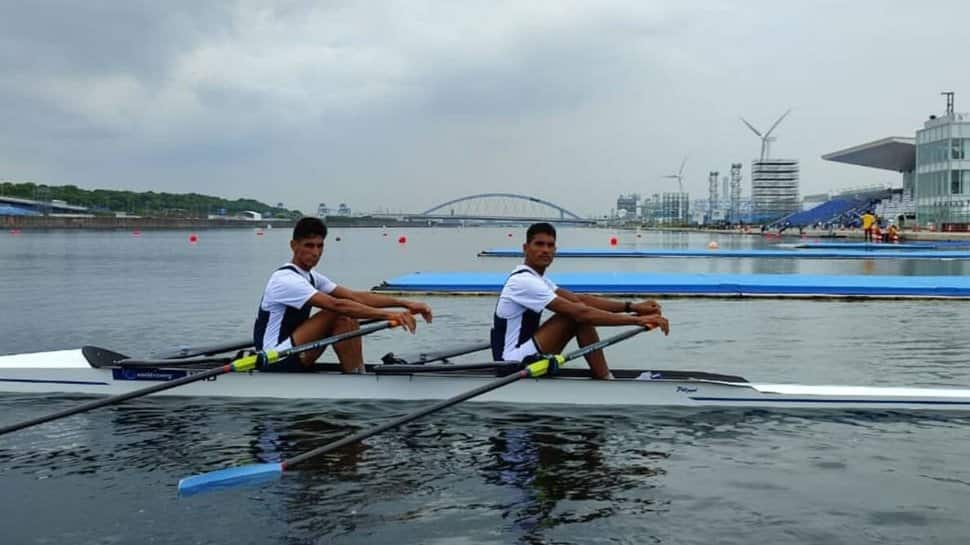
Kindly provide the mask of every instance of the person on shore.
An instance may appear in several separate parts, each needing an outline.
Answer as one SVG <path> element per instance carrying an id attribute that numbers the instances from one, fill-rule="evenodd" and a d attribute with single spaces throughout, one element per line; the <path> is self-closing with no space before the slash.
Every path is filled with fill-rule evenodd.
<path id="1" fill-rule="evenodd" d="M 890 220 L 890 224 L 887 232 L 887 236 L 888 242 L 896 243 L 900 240 L 898 227 L 895 223 Z"/>
<path id="2" fill-rule="evenodd" d="M 501 291 L 495 309 L 491 334 L 491 346 L 494 360 L 522 362 L 549 354 L 559 354 L 574 336 L 581 347 L 600 341 L 595 326 L 634 325 L 652 329 L 660 328 L 666 336 L 669 332 L 668 320 L 661 315 L 661 307 L 656 301 L 648 300 L 635 303 L 618 301 L 589 295 L 579 295 L 558 286 L 544 275 L 554 259 L 556 246 L 556 230 L 550 223 L 535 223 L 528 228 L 523 249 L 525 262 L 512 270 Z M 608 379 L 612 377 L 602 349 L 585 356 L 594 379 Z M 547 308 L 555 314 L 540 325 L 541 313 Z"/>
<path id="3" fill-rule="evenodd" d="M 432 311 L 426 304 L 363 291 L 355 291 L 339 285 L 314 270 L 322 255 L 328 227 L 318 218 L 305 216 L 296 223 L 290 243 L 292 259 L 272 273 L 264 290 L 255 321 L 253 339 L 256 350 L 281 350 L 335 335 L 359 330 L 358 319 L 393 320 L 414 334 L 417 325 L 414 315 L 419 315 L 429 324 L 432 320 Z M 333 344 L 343 373 L 360 373 L 364 371 L 361 337 L 357 337 Z M 325 349 L 320 349 L 292 355 L 267 367 L 265 371 L 299 371 L 312 370 L 314 363 Z M 321 309 L 311 317 L 312 307 Z M 405 310 L 384 310 L 393 307 Z"/>
<path id="4" fill-rule="evenodd" d="M 867 210 L 861 217 L 863 233 L 864 233 L 864 242 L 873 242 L 873 226 L 875 222 L 876 218 L 871 211 Z"/>

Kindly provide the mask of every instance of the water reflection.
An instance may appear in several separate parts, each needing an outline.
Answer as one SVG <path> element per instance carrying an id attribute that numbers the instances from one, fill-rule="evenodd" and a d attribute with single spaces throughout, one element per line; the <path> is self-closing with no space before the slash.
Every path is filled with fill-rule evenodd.
<path id="1" fill-rule="evenodd" d="M 597 421 L 594 425 L 584 421 L 580 430 L 575 422 L 568 425 L 569 431 L 557 430 L 541 423 L 536 426 L 526 427 L 515 426 L 500 430 L 488 439 L 490 460 L 480 468 L 486 483 L 515 489 L 516 493 L 511 502 L 501 504 L 502 517 L 510 521 L 524 543 L 546 543 L 544 533 L 558 526 L 596 521 L 622 513 L 643 513 L 656 510 L 656 502 L 649 490 L 655 487 L 655 477 L 665 474 L 660 462 L 668 457 L 667 452 L 629 450 L 615 458 L 606 446 L 611 433 Z"/>

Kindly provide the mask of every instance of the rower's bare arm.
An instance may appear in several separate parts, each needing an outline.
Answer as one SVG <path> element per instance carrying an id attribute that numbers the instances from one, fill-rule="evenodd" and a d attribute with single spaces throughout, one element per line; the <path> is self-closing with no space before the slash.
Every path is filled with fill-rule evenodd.
<path id="1" fill-rule="evenodd" d="M 607 312 L 616 313 L 627 312 L 626 302 L 587 294 L 576 294 L 564 288 L 557 288 L 556 294 L 572 301 L 581 303 Z M 632 303 L 629 311 L 639 315 L 661 315 L 661 306 L 655 300 L 645 300 L 636 303 Z"/>
<path id="2" fill-rule="evenodd" d="M 420 315 L 426 322 L 430 323 L 433 317 L 430 306 L 422 302 L 401 299 L 386 295 L 364 291 L 351 290 L 342 286 L 338 286 L 332 293 L 335 297 L 350 299 L 365 305 L 376 308 L 384 308 L 395 307 L 407 309 L 411 314 Z"/>
<path id="3" fill-rule="evenodd" d="M 669 334 L 669 322 L 660 315 L 645 315 L 645 316 L 611 312 L 587 305 L 581 302 L 575 302 L 563 297 L 558 296 L 545 307 L 554 312 L 568 316 L 578 323 L 584 323 L 596 326 L 611 326 L 636 325 L 650 329 L 660 328 L 665 334 Z"/>
<path id="4" fill-rule="evenodd" d="M 313 306 L 343 315 L 359 319 L 372 319 L 393 321 L 403 326 L 413 333 L 416 328 L 416 322 L 412 314 L 408 310 L 403 312 L 376 308 L 360 303 L 350 298 L 317 292 L 310 298 L 310 302 Z M 333 293 L 337 293 L 342 288 L 338 287 Z"/>

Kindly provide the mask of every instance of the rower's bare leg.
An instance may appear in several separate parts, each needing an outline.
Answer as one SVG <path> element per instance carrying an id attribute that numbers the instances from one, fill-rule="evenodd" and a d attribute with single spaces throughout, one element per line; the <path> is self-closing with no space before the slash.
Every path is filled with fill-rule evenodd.
<path id="1" fill-rule="evenodd" d="M 534 335 L 535 340 L 541 350 L 547 353 L 561 353 L 572 338 L 576 337 L 580 347 L 599 341 L 599 336 L 594 326 L 583 324 L 579 324 L 565 315 L 556 314 L 540 326 Z M 606 380 L 609 376 L 609 369 L 602 350 L 598 350 L 587 355 L 586 360 L 591 370 L 593 378 Z"/>
<path id="2" fill-rule="evenodd" d="M 592 372 L 594 378 L 601 379 L 609 379 L 610 373 L 603 349 L 601 349 L 588 353 L 585 358 Z M 596 327 L 588 324 L 580 324 L 577 329 L 576 337 L 578 345 L 582 347 L 598 342 L 600 340 Z"/>
<path id="3" fill-rule="evenodd" d="M 364 364 L 362 353 L 362 337 L 355 337 L 340 342 L 333 345 L 343 372 L 348 373 L 359 372 L 363 372 Z M 337 320 L 332 334 L 334 335 L 351 332 L 359 330 L 359 324 L 357 320 L 346 316 L 340 316 Z"/>
<path id="4" fill-rule="evenodd" d="M 359 329 L 358 322 L 354 319 L 325 310 L 321 310 L 296 328 L 291 336 L 294 345 L 302 344 L 343 333 Z M 333 345 L 343 372 L 354 372 L 359 368 L 363 368 L 362 343 L 360 337 L 342 341 Z M 299 355 L 301 363 L 306 367 L 310 367 L 318 359 L 325 349 L 304 352 Z"/>

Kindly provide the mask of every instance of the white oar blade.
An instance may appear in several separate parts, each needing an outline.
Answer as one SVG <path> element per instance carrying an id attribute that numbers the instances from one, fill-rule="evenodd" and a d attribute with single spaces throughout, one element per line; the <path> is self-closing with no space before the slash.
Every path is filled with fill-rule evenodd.
<path id="1" fill-rule="evenodd" d="M 283 468 L 282 463 L 265 463 L 224 469 L 192 476 L 181 479 L 178 484 L 178 492 L 182 497 L 210 491 L 215 489 L 242 486 L 276 479 L 281 476 Z"/>

